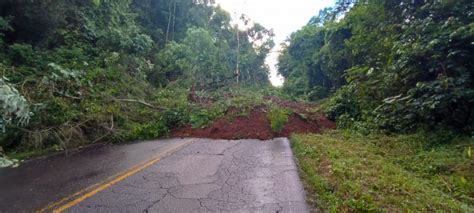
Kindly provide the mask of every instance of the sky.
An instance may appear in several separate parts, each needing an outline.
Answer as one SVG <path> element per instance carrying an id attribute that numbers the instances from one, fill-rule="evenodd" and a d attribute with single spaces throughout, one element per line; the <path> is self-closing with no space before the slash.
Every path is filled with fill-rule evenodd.
<path id="1" fill-rule="evenodd" d="M 268 29 L 273 29 L 275 34 L 274 40 L 276 45 L 272 52 L 268 57 L 266 61 L 270 68 L 270 80 L 274 86 L 281 86 L 283 83 L 283 79 L 277 75 L 276 65 L 281 43 L 293 32 L 297 31 L 308 22 L 310 18 L 317 14 L 321 9 L 334 5 L 335 0 L 260 0 L 216 0 L 216 3 L 231 14 L 234 19 L 240 17 L 240 14 L 245 14 L 255 22 L 259 23 Z"/>

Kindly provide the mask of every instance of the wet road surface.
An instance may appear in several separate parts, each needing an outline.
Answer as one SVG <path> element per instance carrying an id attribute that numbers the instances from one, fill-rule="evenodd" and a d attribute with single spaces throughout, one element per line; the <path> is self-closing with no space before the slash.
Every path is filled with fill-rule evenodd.
<path id="1" fill-rule="evenodd" d="M 276 139 L 267 141 L 251 140 L 230 141 L 226 140 L 191 139 L 171 139 L 118 146 L 101 146 L 82 151 L 67 157 L 61 156 L 30 162 L 16 169 L 0 170 L 0 210 L 3 212 L 36 210 L 54 203 L 47 211 L 57 209 L 67 212 L 308 212 L 304 197 L 304 192 L 298 176 L 288 139 Z M 101 183 L 62 202 L 58 201 L 96 183 Z M 147 159 L 149 163 L 136 170 L 129 170 Z M 114 175 L 127 170 L 132 172 L 114 179 Z M 74 168 L 67 167 L 74 164 Z"/>
<path id="2" fill-rule="evenodd" d="M 48 205 L 49 203 L 58 201 L 94 184 L 99 183 L 107 178 L 115 175 L 155 156 L 166 151 L 171 147 L 183 144 L 193 139 L 170 139 L 168 140 L 151 141 L 120 145 L 102 145 L 92 146 L 66 156 L 62 154 L 57 155 L 43 159 L 29 161 L 21 164 L 19 168 L 7 168 L 0 169 L 0 212 L 29 212 L 40 209 Z"/>

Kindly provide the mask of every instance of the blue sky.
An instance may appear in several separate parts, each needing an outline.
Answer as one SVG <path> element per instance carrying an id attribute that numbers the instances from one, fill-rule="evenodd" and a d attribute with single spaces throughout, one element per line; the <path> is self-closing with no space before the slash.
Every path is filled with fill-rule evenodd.
<path id="1" fill-rule="evenodd" d="M 270 78 L 273 85 L 278 86 L 282 85 L 283 80 L 276 75 L 276 70 L 275 66 L 277 61 L 278 52 L 280 48 L 279 44 L 283 42 L 291 33 L 297 30 L 306 24 L 312 16 L 316 15 L 320 9 L 334 5 L 335 1 L 333 0 L 293 0 L 289 1 L 281 0 L 216 0 L 217 4 L 230 13 L 233 17 L 238 17 L 241 13 L 245 14 L 254 21 L 259 23 L 269 29 L 273 29 L 275 33 L 275 39 L 276 47 L 267 59 L 267 64 L 270 66 L 271 74 Z"/>

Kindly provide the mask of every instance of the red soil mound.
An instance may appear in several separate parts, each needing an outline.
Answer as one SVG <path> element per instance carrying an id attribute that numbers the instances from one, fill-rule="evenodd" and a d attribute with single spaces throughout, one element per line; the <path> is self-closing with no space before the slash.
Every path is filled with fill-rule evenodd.
<path id="1" fill-rule="evenodd" d="M 272 131 L 269 120 L 268 120 L 265 107 L 261 106 L 256 107 L 246 116 L 233 116 L 240 110 L 236 109 L 230 109 L 224 118 L 219 119 L 211 124 L 207 127 L 194 129 L 190 126 L 186 126 L 174 129 L 171 133 L 171 137 L 194 137 L 201 138 L 224 139 L 257 139 L 264 140 L 279 137 L 288 137 L 293 133 L 317 133 L 324 129 L 335 129 L 335 124 L 319 113 L 308 113 L 306 109 L 311 106 L 294 102 L 286 102 L 274 97 L 272 101 L 278 105 L 292 109 L 296 114 L 292 114 L 280 133 L 276 133 Z M 303 118 L 297 114 L 304 114 L 305 119 Z"/>
<path id="2" fill-rule="evenodd" d="M 263 108 L 255 108 L 246 116 L 242 117 L 228 118 L 233 116 L 227 116 L 224 118 L 219 119 L 206 128 L 200 128 L 194 129 L 189 126 L 179 128 L 172 131 L 172 136 L 177 137 L 197 137 L 202 138 L 225 139 L 240 139 L 253 138 L 262 140 L 271 138 L 273 137 L 273 133 L 269 124 Z M 229 110 L 228 114 L 232 114 L 233 110 Z"/>

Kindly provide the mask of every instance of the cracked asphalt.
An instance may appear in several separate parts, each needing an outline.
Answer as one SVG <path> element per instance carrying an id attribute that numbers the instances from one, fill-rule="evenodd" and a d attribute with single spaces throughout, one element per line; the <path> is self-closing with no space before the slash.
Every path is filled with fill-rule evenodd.
<path id="1" fill-rule="evenodd" d="M 287 139 L 275 139 L 271 141 L 247 140 L 234 141 L 197 139 L 196 141 L 159 162 L 105 190 L 69 209 L 68 212 L 206 212 L 304 212 L 308 211 L 305 201 L 304 191 L 301 185 L 290 147 Z"/>
<path id="2" fill-rule="evenodd" d="M 194 139 L 184 139 L 192 142 L 160 160 L 160 161 L 101 191 L 67 209 L 66 212 L 308 212 L 309 210 L 305 202 L 305 193 L 299 178 L 297 169 L 288 140 L 284 138 L 279 138 L 265 141 L 255 140 L 238 140 L 234 141 L 224 140 Z M 0 195 L 1 202 L 4 195 Z M 172 141 L 180 141 L 180 138 Z"/>

